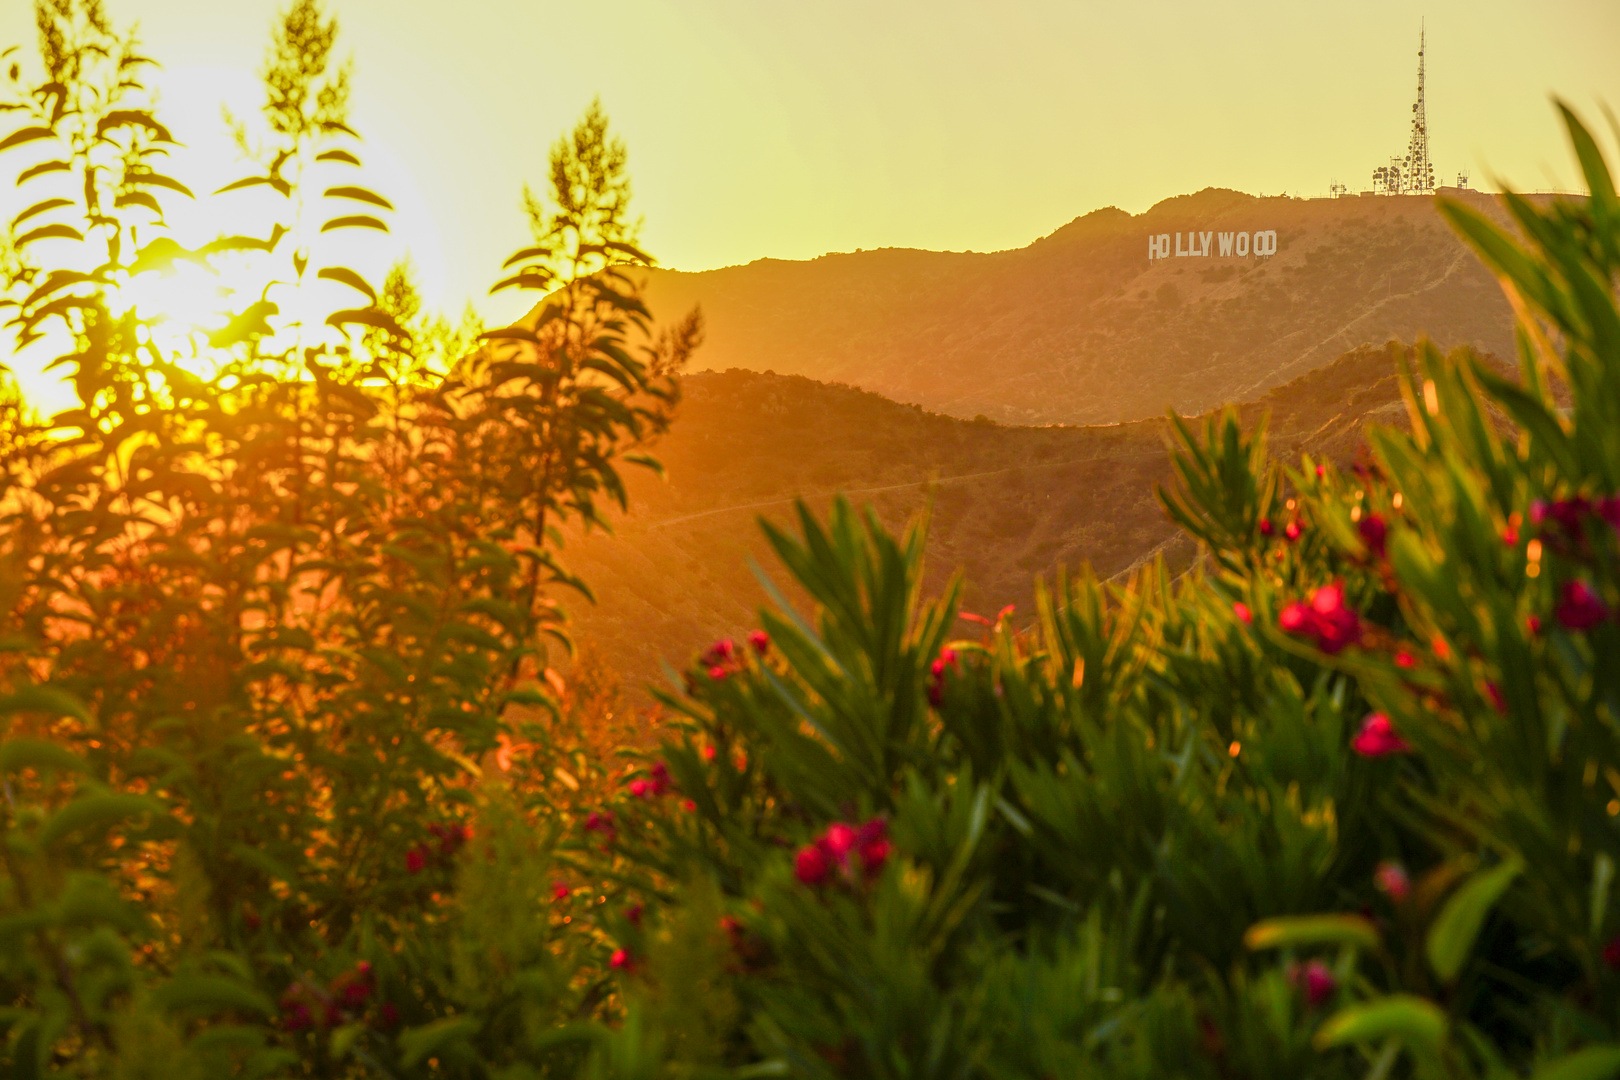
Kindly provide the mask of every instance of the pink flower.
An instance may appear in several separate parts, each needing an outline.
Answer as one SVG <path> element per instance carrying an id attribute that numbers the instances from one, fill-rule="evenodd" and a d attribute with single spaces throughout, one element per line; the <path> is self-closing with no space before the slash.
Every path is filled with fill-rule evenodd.
<path id="1" fill-rule="evenodd" d="M 1403 648 L 1397 650 L 1393 658 L 1395 665 L 1399 668 L 1408 670 L 1416 667 L 1418 663 L 1417 658 L 1409 651 Z"/>
<path id="2" fill-rule="evenodd" d="M 425 868 L 427 861 L 427 851 L 419 845 L 408 850 L 405 860 L 407 872 L 414 875 L 420 872 Z"/>
<path id="3" fill-rule="evenodd" d="M 1530 509 L 1530 517 L 1533 524 L 1540 526 L 1550 521 L 1557 525 L 1561 531 L 1571 539 L 1580 539 L 1582 535 L 1582 522 L 1594 509 L 1592 502 L 1586 496 L 1576 496 L 1569 499 L 1558 500 L 1550 503 L 1540 499 L 1533 502 Z"/>
<path id="4" fill-rule="evenodd" d="M 711 680 L 716 681 L 724 680 L 728 676 L 728 671 L 724 666 L 716 665 L 708 668 L 708 674 Z"/>
<path id="5" fill-rule="evenodd" d="M 701 661 L 705 666 L 721 664 L 732 659 L 736 653 L 736 645 L 730 638 L 715 642 L 702 655 Z"/>
<path id="6" fill-rule="evenodd" d="M 795 858 L 795 875 L 801 883 L 813 886 L 821 884 L 833 870 L 833 861 L 820 845 L 812 843 L 800 849 Z"/>
<path id="7" fill-rule="evenodd" d="M 1402 865 L 1394 860 L 1384 860 L 1378 864 L 1374 874 L 1374 883 L 1376 888 L 1398 903 L 1404 901 L 1410 893 L 1411 883 L 1408 874 Z"/>
<path id="8" fill-rule="evenodd" d="M 1304 996 L 1308 1006 L 1315 1007 L 1324 1003 L 1333 996 L 1337 988 L 1337 982 L 1329 969 L 1320 961 L 1314 960 L 1301 967 L 1296 966 L 1291 973 L 1292 980 Z"/>
<path id="9" fill-rule="evenodd" d="M 571 888 L 566 882 L 559 879 L 552 882 L 552 893 L 554 900 L 559 902 L 569 899 L 571 895 Z"/>
<path id="10" fill-rule="evenodd" d="M 391 1003 L 386 1002 L 381 1006 L 379 1018 L 380 1025 L 385 1028 L 391 1028 L 398 1023 L 399 1017 L 397 1008 Z"/>
<path id="11" fill-rule="evenodd" d="M 1526 626 L 1529 632 L 1532 636 L 1539 635 L 1542 626 L 1541 619 L 1536 614 L 1529 614 L 1526 619 Z"/>
<path id="12" fill-rule="evenodd" d="M 674 786 L 669 776 L 667 765 L 664 761 L 657 761 L 650 767 L 649 774 L 650 781 L 654 787 L 653 794 L 662 795 L 673 789 Z"/>
<path id="13" fill-rule="evenodd" d="M 1508 706 L 1500 690 L 1494 682 L 1486 681 L 1483 688 L 1494 709 L 1499 713 L 1504 714 L 1508 713 Z"/>
<path id="14" fill-rule="evenodd" d="M 1561 624 L 1570 629 L 1580 631 L 1589 630 L 1604 621 L 1608 616 L 1608 609 L 1595 591 L 1583 581 L 1577 580 L 1568 583 L 1563 587 L 1560 601 L 1555 610 L 1555 614 Z"/>
<path id="15" fill-rule="evenodd" d="M 834 861 L 842 862 L 847 859 L 849 853 L 857 843 L 857 830 L 852 826 L 842 822 L 836 822 L 829 826 L 818 843 Z"/>
<path id="16" fill-rule="evenodd" d="M 1265 537 L 1272 537 L 1274 530 L 1274 526 L 1272 522 L 1269 518 L 1264 518 L 1259 521 L 1258 528 L 1261 535 Z"/>
<path id="17" fill-rule="evenodd" d="M 622 947 L 615 950 L 610 957 L 610 966 L 614 969 L 629 974 L 633 973 L 636 967 L 636 961 L 630 952 Z"/>
<path id="18" fill-rule="evenodd" d="M 1341 583 L 1336 582 L 1313 591 L 1308 605 L 1298 601 L 1287 604 L 1279 614 L 1278 624 L 1281 629 L 1289 634 L 1312 637 L 1317 648 L 1328 654 L 1335 654 L 1344 648 L 1359 641 L 1361 637 L 1361 625 L 1357 613 L 1345 604 L 1344 591 Z"/>
<path id="19" fill-rule="evenodd" d="M 1250 608 L 1244 602 L 1238 601 L 1233 603 L 1232 609 L 1237 618 L 1245 624 L 1252 624 L 1253 616 Z"/>
<path id="20" fill-rule="evenodd" d="M 747 636 L 748 642 L 757 654 L 764 655 L 770 647 L 770 637 L 764 630 L 753 630 Z"/>
<path id="21" fill-rule="evenodd" d="M 1375 512 L 1363 518 L 1358 524 L 1358 532 L 1369 551 L 1376 557 L 1381 558 L 1385 556 L 1388 527 L 1384 518 Z"/>
<path id="22" fill-rule="evenodd" d="M 1351 745 L 1356 754 L 1366 757 L 1380 757 L 1409 751 L 1410 747 L 1395 731 L 1387 714 L 1378 711 L 1367 717 Z"/>
<path id="23" fill-rule="evenodd" d="M 702 753 L 705 762 L 710 762 L 714 761 L 717 755 L 716 747 L 711 744 L 704 747 Z"/>
<path id="24" fill-rule="evenodd" d="M 644 909 L 642 904 L 638 903 L 625 908 L 624 915 L 629 923 L 634 926 L 640 926 Z"/>
<path id="25" fill-rule="evenodd" d="M 942 705 L 947 668 L 955 666 L 957 662 L 957 655 L 953 649 L 944 648 L 930 666 L 930 676 L 928 682 L 928 697 L 930 704 L 937 708 Z"/>
<path id="26" fill-rule="evenodd" d="M 616 837 L 615 815 L 610 811 L 588 813 L 584 826 L 584 831 L 600 833 L 610 844 Z"/>
<path id="27" fill-rule="evenodd" d="M 1293 520 L 1285 527 L 1284 534 L 1287 540 L 1291 542 L 1297 541 L 1302 534 L 1303 529 L 1298 520 Z"/>
<path id="28" fill-rule="evenodd" d="M 630 781 L 628 785 L 629 792 L 633 797 L 642 798 L 649 798 L 652 790 L 651 782 L 643 778 L 637 778 Z"/>
<path id="29" fill-rule="evenodd" d="M 307 1005 L 303 1002 L 284 998 L 282 1004 L 282 1025 L 284 1029 L 290 1032 L 305 1030 L 313 1025 L 313 1017 Z"/>

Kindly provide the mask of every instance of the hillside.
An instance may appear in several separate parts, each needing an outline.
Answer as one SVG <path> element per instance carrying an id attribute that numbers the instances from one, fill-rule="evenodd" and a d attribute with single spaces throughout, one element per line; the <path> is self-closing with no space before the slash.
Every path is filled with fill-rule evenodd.
<path id="1" fill-rule="evenodd" d="M 1511 312 L 1491 276 L 1441 220 L 1430 197 L 1264 198 L 1208 189 L 1161 202 L 1138 216 L 1111 208 L 1089 213 L 1025 248 L 986 254 L 889 249 L 830 255 L 803 262 L 768 260 L 701 273 L 654 271 L 647 294 L 652 311 L 671 315 L 701 302 L 708 319 L 708 339 L 699 360 L 714 370 L 739 368 L 844 382 L 947 415 L 1021 424 L 1099 424 L 1160 416 L 1167 407 L 1193 414 L 1225 402 L 1250 400 L 1361 345 L 1429 336 L 1447 348 L 1467 343 L 1498 355 L 1512 355 Z M 1279 252 L 1268 259 L 1211 256 L 1148 260 L 1149 235 L 1275 229 Z M 1490 196 L 1452 191 L 1494 215 L 1501 213 Z"/>
<path id="2" fill-rule="evenodd" d="M 767 597 L 749 567 L 749 560 L 781 577 L 755 519 L 791 523 L 793 497 L 801 491 L 818 510 L 839 489 L 872 506 L 892 528 L 931 504 L 928 587 L 936 590 L 958 568 L 967 576 L 966 610 L 991 613 L 1010 602 L 1029 612 L 1035 575 L 1090 562 L 1102 576 L 1115 575 L 1161 549 L 1173 565 L 1185 565 L 1193 553 L 1167 520 L 1154 495 L 1155 485 L 1168 482 L 1167 421 L 1159 419 L 1101 427 L 1012 427 L 940 416 L 857 389 L 797 377 L 732 370 L 689 376 L 680 418 L 657 452 L 667 469 L 667 483 L 642 472 L 632 478 L 631 513 L 616 524 L 616 536 L 572 537 L 564 560 L 592 586 L 600 603 L 570 602 L 579 638 L 612 661 L 635 685 L 660 678 L 664 658 L 678 667 L 717 636 L 739 634 L 752 626 Z M 1307 450 L 1346 462 L 1356 454 L 1366 422 L 1405 424 L 1392 358 L 1384 349 L 1363 348 L 1288 383 L 1242 408 L 1247 423 L 1271 413 L 1273 452 L 1286 458 Z"/>

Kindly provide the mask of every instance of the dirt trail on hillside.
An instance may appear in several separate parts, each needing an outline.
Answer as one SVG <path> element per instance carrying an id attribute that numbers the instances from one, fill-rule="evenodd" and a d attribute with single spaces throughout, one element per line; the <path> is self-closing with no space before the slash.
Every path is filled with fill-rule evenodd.
<path id="1" fill-rule="evenodd" d="M 1098 461 L 1098 457 L 1085 457 L 1056 462 L 1015 466 L 999 469 L 874 487 L 847 489 L 818 493 L 807 493 L 789 498 L 731 505 L 663 519 L 645 524 L 642 528 L 649 530 L 735 511 L 758 509 L 787 505 L 805 499 L 843 494 L 847 496 L 876 494 L 930 486 L 943 486 L 951 483 L 1014 473 L 1022 473 L 1055 468 L 1072 467 Z M 1158 459 L 1163 454 L 1118 455 L 1110 454 L 1108 460 L 1118 462 L 1139 462 Z"/>
<path id="2" fill-rule="evenodd" d="M 1309 370 L 1308 362 L 1326 348 L 1343 339 L 1347 342 L 1340 349 L 1352 349 L 1361 343 L 1349 338 L 1350 329 L 1372 317 L 1385 306 L 1414 298 L 1437 289 L 1467 263 L 1473 253 L 1465 249 L 1456 256 L 1441 275 L 1419 288 L 1388 296 L 1369 307 L 1309 349 L 1265 374 L 1260 378 L 1238 390 L 1238 399 L 1242 400 L 1288 381 L 1289 373 L 1305 366 L 1303 370 Z"/>

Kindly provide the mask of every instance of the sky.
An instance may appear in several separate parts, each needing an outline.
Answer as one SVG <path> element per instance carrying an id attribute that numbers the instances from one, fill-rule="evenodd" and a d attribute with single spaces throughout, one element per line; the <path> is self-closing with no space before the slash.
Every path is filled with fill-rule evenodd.
<path id="1" fill-rule="evenodd" d="M 1136 0 L 1104 4 L 1081 0 L 815 0 L 618 0 L 614 5 L 543 0 L 329 0 L 341 24 L 339 51 L 354 58 L 353 122 L 364 137 L 365 182 L 395 201 L 394 232 L 377 259 L 409 250 L 429 304 L 453 315 L 471 300 L 489 322 L 508 322 L 529 303 L 517 295 L 486 296 L 505 256 L 527 241 L 518 195 L 525 180 L 542 187 L 548 149 L 597 95 L 627 144 L 644 245 L 663 265 L 688 270 L 887 246 L 983 251 L 1019 247 L 1100 206 L 1139 212 L 1164 198 L 1216 185 L 1259 194 L 1323 195 L 1334 180 L 1367 189 L 1372 168 L 1406 149 L 1421 24 L 1428 28 L 1427 103 L 1433 159 L 1447 184 L 1466 169 L 1480 188 L 1499 175 L 1520 188 L 1573 187 L 1573 173 L 1548 96 L 1559 93 L 1601 125 L 1598 103 L 1620 105 L 1620 0 L 1369 0 L 1337 5 L 1291 0 Z M 105 0 L 116 23 L 137 23 L 148 54 L 163 63 L 161 116 L 188 147 L 178 176 L 236 177 L 219 105 L 252 114 L 263 96 L 256 81 L 279 0 Z M 0 44 L 34 45 L 30 3 L 0 2 Z"/>

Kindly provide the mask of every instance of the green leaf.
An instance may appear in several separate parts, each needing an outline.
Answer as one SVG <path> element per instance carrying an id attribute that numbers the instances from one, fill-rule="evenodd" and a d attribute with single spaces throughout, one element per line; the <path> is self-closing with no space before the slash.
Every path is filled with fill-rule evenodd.
<path id="1" fill-rule="evenodd" d="M 160 218 L 162 217 L 162 208 L 154 196 L 149 193 L 140 191 L 134 191 L 119 195 L 114 201 L 114 206 L 119 209 L 132 205 L 140 205 L 150 210 Z"/>
<path id="2" fill-rule="evenodd" d="M 213 193 L 220 194 L 256 186 L 266 185 L 270 186 L 284 196 L 290 196 L 291 188 L 287 181 L 275 176 L 262 176 L 245 178 L 226 185 Z"/>
<path id="3" fill-rule="evenodd" d="M 338 162 L 358 166 L 362 164 L 355 155 L 348 151 L 340 149 L 333 149 L 318 154 L 315 159 L 318 162 Z"/>
<path id="4" fill-rule="evenodd" d="M 171 1011 L 186 1010 L 212 1014 L 228 1009 L 242 1009 L 270 1016 L 276 1008 L 270 998 L 260 991 L 233 978 L 214 975 L 193 975 L 179 977 L 157 988 L 152 997 L 160 1007 Z"/>
<path id="5" fill-rule="evenodd" d="M 331 198 L 343 198 L 363 202 L 390 210 L 394 209 L 391 203 L 383 197 L 372 192 L 367 189 L 355 186 L 337 186 L 326 189 L 323 196 Z"/>
<path id="6" fill-rule="evenodd" d="M 324 233 L 338 229 L 356 227 L 371 228 L 386 232 L 388 228 L 386 224 L 377 218 L 366 215 L 351 215 L 332 219 L 323 224 L 320 231 Z"/>
<path id="7" fill-rule="evenodd" d="M 1532 1080 L 1608 1080 L 1620 1072 L 1620 1047 L 1606 1045 L 1587 1047 L 1538 1065 L 1532 1073 Z"/>
<path id="8" fill-rule="evenodd" d="M 54 136 L 53 130 L 48 127 L 33 127 L 18 130 L 0 141 L 0 152 L 37 140 Z M 18 178 L 21 183 L 23 178 Z"/>
<path id="9" fill-rule="evenodd" d="M 368 325 L 388 332 L 398 337 L 408 340 L 411 335 L 397 324 L 393 317 L 387 313 L 375 308 L 366 309 L 347 309 L 334 312 L 325 320 L 326 324 L 336 327 L 354 323 Z"/>
<path id="10" fill-rule="evenodd" d="M 1444 982 L 1453 980 L 1468 955 L 1490 909 L 1515 878 L 1524 870 L 1524 862 L 1515 856 L 1490 869 L 1477 872 L 1450 897 L 1430 929 L 1425 946 L 1431 966 Z"/>
<path id="11" fill-rule="evenodd" d="M 67 161 L 61 160 L 52 160 L 34 166 L 19 173 L 15 184 L 19 186 L 38 176 L 56 172 L 70 171 L 71 167 Z"/>
<path id="12" fill-rule="evenodd" d="M 87 765 L 80 757 L 63 747 L 48 740 L 32 737 L 18 737 L 0 744 L 0 772 L 12 772 L 31 768 L 37 770 L 49 769 L 82 773 L 87 771 Z"/>
<path id="13" fill-rule="evenodd" d="M 14 229 L 30 218 L 57 208 L 74 205 L 72 200 L 64 198 L 52 198 L 36 203 L 24 210 L 12 219 L 11 225 Z"/>
<path id="14" fill-rule="evenodd" d="M 1325 1021 L 1315 1034 L 1313 1042 L 1320 1049 L 1356 1043 L 1393 1039 L 1399 1040 L 1410 1049 L 1432 1056 L 1437 1055 L 1447 1029 L 1447 1020 L 1443 1011 L 1429 1000 L 1410 995 L 1395 995 L 1347 1007 Z"/>
<path id="15" fill-rule="evenodd" d="M 357 1023 L 352 1023 L 337 1028 L 332 1034 L 330 1042 L 330 1054 L 333 1060 L 340 1060 L 347 1056 L 364 1030 L 364 1026 Z"/>
<path id="16" fill-rule="evenodd" d="M 155 800 L 141 795 L 111 793 L 82 796 L 69 803 L 55 814 L 44 826 L 38 838 L 42 846 L 50 847 L 74 834 L 94 830 L 105 830 L 126 819 L 143 814 L 164 816 L 164 808 Z"/>
<path id="17" fill-rule="evenodd" d="M 59 689 L 47 686 L 28 686 L 0 698 L 0 715 L 21 712 L 38 712 L 57 717 L 68 716 L 90 725 L 94 725 L 94 719 L 83 704 L 77 697 Z"/>
<path id="18" fill-rule="evenodd" d="M 193 192 L 184 184 L 163 174 L 145 170 L 137 170 L 126 174 L 125 181 L 131 185 L 152 186 L 161 187 L 194 198 Z"/>
<path id="19" fill-rule="evenodd" d="M 475 1017 L 460 1016 L 444 1018 L 403 1032 L 398 1039 L 402 1062 L 408 1067 L 413 1067 L 426 1058 L 435 1054 L 453 1043 L 470 1037 L 479 1030 L 480 1023 Z"/>
<path id="20" fill-rule="evenodd" d="M 14 242 L 14 246 L 20 249 L 25 245 L 37 240 L 50 239 L 69 239 L 82 242 L 84 238 L 80 232 L 72 227 L 64 224 L 49 224 L 33 230 L 18 237 Z"/>
<path id="21" fill-rule="evenodd" d="M 354 271 L 345 267 L 327 267 L 318 271 L 317 278 L 336 281 L 348 285 L 365 295 L 374 306 L 377 302 L 377 297 L 375 291 L 363 277 Z"/>
<path id="22" fill-rule="evenodd" d="M 1251 926 L 1244 936 L 1244 943 L 1251 950 L 1329 945 L 1348 945 L 1368 949 L 1376 949 L 1381 941 L 1376 929 L 1368 918 L 1352 914 L 1328 914 L 1323 915 L 1282 917 L 1262 921 Z"/>

